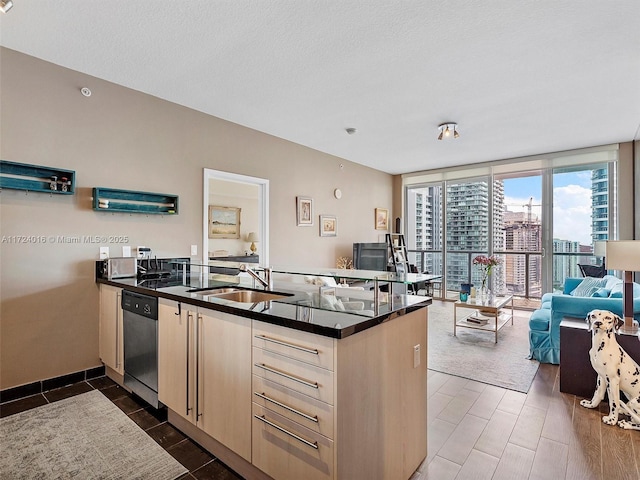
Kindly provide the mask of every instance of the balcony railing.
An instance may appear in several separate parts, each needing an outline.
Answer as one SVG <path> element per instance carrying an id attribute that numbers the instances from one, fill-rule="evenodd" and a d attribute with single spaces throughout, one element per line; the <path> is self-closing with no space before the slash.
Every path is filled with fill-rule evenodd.
<path id="1" fill-rule="evenodd" d="M 523 308 L 539 308 L 542 292 L 542 251 L 508 251 L 495 251 L 494 255 L 502 258 L 501 266 L 495 267 L 495 275 L 501 277 L 492 279 L 499 293 L 506 293 L 514 296 L 514 303 Z M 473 264 L 473 257 L 486 253 L 468 250 L 448 250 L 447 271 L 443 273 L 442 262 L 443 250 L 408 250 L 410 262 L 415 264 L 419 271 L 427 271 L 433 274 L 442 275 L 440 294 L 442 299 L 456 300 L 462 283 L 472 283 L 479 287 L 481 280 L 481 270 Z M 580 277 L 578 263 L 595 263 L 596 258 L 589 252 L 554 252 L 554 264 L 553 289 L 561 288 L 567 276 Z"/>

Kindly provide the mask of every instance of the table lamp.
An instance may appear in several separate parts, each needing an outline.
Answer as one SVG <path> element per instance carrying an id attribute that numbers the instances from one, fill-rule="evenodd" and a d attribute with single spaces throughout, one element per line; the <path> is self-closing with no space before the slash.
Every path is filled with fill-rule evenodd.
<path id="1" fill-rule="evenodd" d="M 633 282 L 632 275 L 634 271 L 640 271 L 640 241 L 626 240 L 624 241 L 607 241 L 606 250 L 607 268 L 614 270 L 619 270 L 624 271 L 623 302 L 623 307 L 624 325 L 620 332 L 635 335 L 638 333 L 638 322 L 633 319 Z"/>
<path id="2" fill-rule="evenodd" d="M 593 252 L 594 256 L 603 258 L 602 259 L 602 263 L 603 269 L 605 268 L 606 246 L 607 242 L 605 241 L 595 241 L 593 245 Z"/>
<path id="3" fill-rule="evenodd" d="M 247 236 L 247 241 L 252 243 L 251 244 L 250 249 L 252 253 L 251 252 L 252 256 L 257 251 L 257 247 L 254 243 L 259 241 L 258 236 L 256 232 L 250 232 Z"/>

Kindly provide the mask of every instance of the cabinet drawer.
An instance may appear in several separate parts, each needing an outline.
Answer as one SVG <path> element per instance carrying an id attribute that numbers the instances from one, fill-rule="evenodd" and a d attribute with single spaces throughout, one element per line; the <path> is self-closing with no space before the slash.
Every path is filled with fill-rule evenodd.
<path id="1" fill-rule="evenodd" d="M 334 371 L 334 339 L 322 336 L 262 322 L 253 321 L 253 345 L 264 349 L 282 354 L 299 360 Z"/>
<path id="2" fill-rule="evenodd" d="M 252 396 L 253 402 L 277 413 L 312 430 L 332 439 L 334 430 L 333 419 L 334 407 L 328 404 L 312 398 L 279 384 L 265 379 L 259 376 L 253 375 Z"/>
<path id="3" fill-rule="evenodd" d="M 253 347 L 253 374 L 267 379 L 301 393 L 330 404 L 334 405 L 334 381 L 333 372 L 298 361 L 289 357 L 255 347 Z"/>
<path id="4" fill-rule="evenodd" d="M 317 433 L 311 431 L 259 405 L 253 404 L 252 453 L 252 464 L 275 479 L 327 480 L 333 478 L 334 465 L 333 441 Z"/>

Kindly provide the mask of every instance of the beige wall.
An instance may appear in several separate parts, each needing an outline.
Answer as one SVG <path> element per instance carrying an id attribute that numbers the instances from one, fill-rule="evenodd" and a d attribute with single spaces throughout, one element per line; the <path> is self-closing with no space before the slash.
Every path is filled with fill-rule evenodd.
<path id="1" fill-rule="evenodd" d="M 389 175 L 128 89 L 3 48 L 0 52 L 1 156 L 5 160 L 76 170 L 78 188 L 74 196 L 40 194 L 4 189 L 0 195 L 0 232 L 5 240 L 0 246 L 1 292 L 0 389 L 98 366 L 98 291 L 94 281 L 94 262 L 98 257 L 98 244 L 68 244 L 56 240 L 43 243 L 10 243 L 8 236 L 63 236 L 106 235 L 129 236 L 129 246 L 146 245 L 158 256 L 189 256 L 191 244 L 197 244 L 202 252 L 202 197 L 203 167 L 270 179 L 270 256 L 272 265 L 333 266 L 338 256 L 350 255 L 353 241 L 377 241 L 379 232 L 374 229 L 374 207 L 392 208 L 393 178 Z M 134 215 L 99 212 L 91 210 L 91 188 L 98 186 L 176 194 L 180 196 L 179 216 Z M 295 198 L 296 194 L 314 198 L 314 227 L 295 227 Z M 317 215 L 334 214 L 338 219 L 338 237 L 319 237 Z M 113 257 L 121 254 L 121 243 L 109 243 Z M 81 95 L 79 89 L 86 86 L 94 92 L 89 99 Z M 333 198 L 333 189 L 340 187 L 343 193 L 341 201 Z"/>

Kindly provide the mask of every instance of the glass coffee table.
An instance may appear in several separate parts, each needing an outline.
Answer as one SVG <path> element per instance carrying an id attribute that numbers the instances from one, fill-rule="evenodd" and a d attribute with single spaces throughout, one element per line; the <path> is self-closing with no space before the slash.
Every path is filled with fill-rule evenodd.
<path id="1" fill-rule="evenodd" d="M 488 299 L 481 303 L 476 303 L 473 299 L 467 302 L 457 301 L 454 304 L 454 329 L 453 333 L 455 337 L 457 328 L 468 328 L 494 332 L 495 336 L 495 343 L 498 343 L 498 331 L 510 320 L 513 326 L 513 316 L 514 312 L 513 301 L 513 297 L 509 295 L 507 296 L 497 296 L 492 299 Z M 464 316 L 459 317 L 458 309 L 464 309 Z M 508 310 L 510 303 L 510 314 Z"/>

